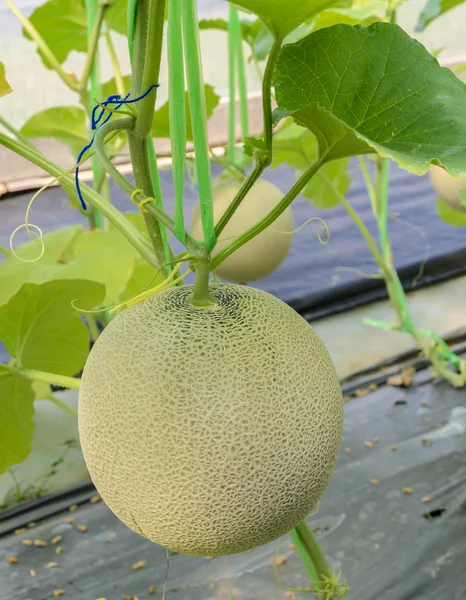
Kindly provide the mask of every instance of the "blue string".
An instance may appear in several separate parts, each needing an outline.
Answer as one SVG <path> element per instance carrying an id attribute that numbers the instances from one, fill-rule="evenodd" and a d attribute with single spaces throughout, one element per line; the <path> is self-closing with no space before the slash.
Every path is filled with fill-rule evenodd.
<path id="1" fill-rule="evenodd" d="M 103 102 L 94 106 L 91 115 L 91 130 L 95 132 L 90 141 L 81 151 L 77 158 L 77 165 L 75 171 L 75 184 L 77 192 L 82 207 L 85 211 L 87 209 L 86 204 L 82 195 L 80 182 L 79 179 L 79 163 L 84 155 L 92 146 L 98 129 L 105 124 L 111 119 L 113 112 L 109 112 L 104 118 L 106 111 L 106 107 L 113 105 L 115 110 L 117 110 L 125 105 L 138 102 L 146 97 L 153 89 L 157 88 L 161 84 L 153 84 L 141 96 L 129 100 L 130 92 L 123 99 L 119 94 L 111 95 Z M 99 108 L 100 110 L 99 115 L 95 116 Z"/>

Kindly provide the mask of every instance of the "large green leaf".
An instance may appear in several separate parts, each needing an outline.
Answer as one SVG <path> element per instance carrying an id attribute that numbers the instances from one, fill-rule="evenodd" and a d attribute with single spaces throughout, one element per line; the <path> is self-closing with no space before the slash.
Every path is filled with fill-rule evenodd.
<path id="1" fill-rule="evenodd" d="M 437 215 L 444 221 L 456 227 L 466 227 L 466 213 L 455 209 L 447 203 L 442 200 L 438 197 L 436 206 L 437 210 Z"/>
<path id="2" fill-rule="evenodd" d="M 36 138 L 45 137 L 54 138 L 67 145 L 76 157 L 89 140 L 89 136 L 86 126 L 86 116 L 82 108 L 69 106 L 46 109 L 30 117 L 22 127 L 20 131 L 23 135 L 29 138 Z"/>
<path id="3" fill-rule="evenodd" d="M 448 69 L 442 68 L 420 43 L 412 39 L 398 26 L 387 23 L 376 23 L 368 27 L 339 25 L 316 31 L 300 41 L 283 47 L 278 59 L 275 75 L 275 92 L 280 115 L 292 115 L 298 123 L 309 128 L 316 135 L 323 160 L 327 161 L 342 157 L 375 151 L 396 161 L 402 168 L 420 175 L 426 172 L 430 163 L 442 165 L 455 176 L 466 176 L 466 86 Z"/>
<path id="4" fill-rule="evenodd" d="M 4 65 L 0 61 L 0 97 L 1 97 L 11 92 L 12 92 L 11 86 L 9 84 L 5 76 L 5 69 Z"/>
<path id="5" fill-rule="evenodd" d="M 434 20 L 450 10 L 463 3 L 466 0 L 428 0 L 419 16 L 415 29 L 416 32 L 421 32 Z"/>
<path id="6" fill-rule="evenodd" d="M 351 0 L 238 0 L 232 0 L 234 4 L 247 10 L 259 16 L 272 32 L 277 39 L 282 40 L 291 32 L 301 24 L 314 18 L 322 11 L 335 6 L 351 6 Z"/>
<path id="7" fill-rule="evenodd" d="M 315 136 L 307 129 L 290 122 L 278 130 L 274 137 L 273 144 L 273 159 L 272 168 L 284 163 L 295 168 L 297 177 L 301 176 L 317 158 L 317 144 Z M 342 197 L 347 193 L 351 181 L 348 172 L 348 159 L 339 159 L 324 165 L 303 190 L 302 194 L 311 200 L 316 207 L 322 209 L 333 207 L 340 203 Z"/>
<path id="8" fill-rule="evenodd" d="M 152 129 L 152 135 L 156 138 L 166 138 L 170 137 L 169 115 L 169 106 L 167 102 L 155 111 Z M 209 119 L 221 99 L 214 91 L 214 87 L 206 83 L 205 88 L 206 107 L 207 117 Z M 186 137 L 188 141 L 192 141 L 193 137 L 191 119 L 189 107 L 189 102 L 188 93 L 185 91 L 186 121 Z"/>
<path id="9" fill-rule="evenodd" d="M 50 0 L 37 8 L 30 16 L 30 21 L 41 35 L 59 62 L 63 63 L 71 51 L 86 52 L 88 43 L 87 36 L 86 13 L 84 0 Z M 106 22 L 109 28 L 124 34 L 126 33 L 126 0 L 115 0 L 113 6 L 108 9 L 106 16 Z M 43 63 L 50 69 L 50 65 L 39 50 Z M 24 37 L 31 39 L 29 34 L 23 29 Z"/>
<path id="10" fill-rule="evenodd" d="M 39 7 L 30 15 L 30 21 L 39 32 L 60 63 L 64 62 L 71 50 L 86 52 L 87 44 L 86 11 L 82 0 L 50 0 Z M 50 69 L 50 65 L 39 50 L 43 63 Z M 31 39 L 28 33 L 23 29 L 24 36 Z"/>
<path id="11" fill-rule="evenodd" d="M 119 232 L 96 230 L 92 231 L 84 230 L 79 226 L 71 226 L 44 236 L 45 253 L 38 262 L 24 262 L 13 256 L 7 258 L 0 266 L 0 305 L 6 303 L 21 287 L 24 283 L 41 283 L 61 279 L 86 279 L 104 284 L 106 289 L 104 305 L 109 305 L 117 301 L 132 275 L 134 260 L 137 255 L 136 251 Z M 39 255 L 40 243 L 31 241 L 17 247 L 16 252 L 20 257 L 31 260 Z"/>
<path id="12" fill-rule="evenodd" d="M 40 370 L 52 373 L 71 376 L 79 372 L 83 367 L 89 352 L 89 331 L 76 312 L 71 303 L 76 300 L 82 308 L 91 309 L 102 304 L 105 291 L 104 286 L 93 281 L 79 280 L 56 280 L 39 285 L 27 283 L 22 286 L 18 293 L 13 296 L 8 303 L 0 308 L 0 337 L 10 355 L 15 358 L 18 367 Z"/>
<path id="13" fill-rule="evenodd" d="M 0 364 L 0 475 L 12 466 L 23 461 L 30 452 L 34 426 L 33 419 L 35 394 L 30 383 L 26 378 Z"/>

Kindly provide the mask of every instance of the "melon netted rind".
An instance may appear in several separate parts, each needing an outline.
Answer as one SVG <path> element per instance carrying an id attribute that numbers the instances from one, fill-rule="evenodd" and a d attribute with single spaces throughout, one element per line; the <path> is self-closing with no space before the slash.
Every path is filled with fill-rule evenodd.
<path id="1" fill-rule="evenodd" d="M 83 372 L 79 400 L 79 427 L 82 450 L 91 476 L 104 501 L 127 526 L 156 543 L 179 553 L 206 556 L 234 554 L 270 542 L 289 531 L 308 515 L 327 486 L 337 460 L 342 435 L 343 403 L 338 377 L 323 342 L 305 320 L 283 302 L 260 290 L 232 284 L 211 285 L 211 293 L 218 303 L 210 308 L 195 308 L 189 301 L 192 285 L 166 290 L 122 312 L 108 325 L 94 345 Z"/>
<path id="2" fill-rule="evenodd" d="M 270 275 L 282 264 L 289 252 L 293 238 L 293 214 L 289 206 L 270 226 L 234 252 L 217 266 L 216 272 L 218 276 L 233 282 L 248 283 L 262 279 Z M 267 180 L 259 179 L 237 209 L 221 234 L 213 252 L 214 257 L 234 240 L 270 213 L 282 199 L 283 195 L 279 188 Z M 214 182 L 213 189 L 213 201 L 214 221 L 216 225 L 241 187 L 241 182 L 236 179 L 227 179 Z M 191 233 L 196 239 L 203 239 L 203 234 L 199 203 L 197 203 L 192 214 Z"/>

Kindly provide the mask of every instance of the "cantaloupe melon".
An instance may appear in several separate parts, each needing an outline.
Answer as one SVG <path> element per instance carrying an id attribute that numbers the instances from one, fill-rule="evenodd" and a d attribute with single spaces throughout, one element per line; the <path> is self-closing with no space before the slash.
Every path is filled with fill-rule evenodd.
<path id="1" fill-rule="evenodd" d="M 285 259 L 292 245 L 293 216 L 289 206 L 274 222 L 271 226 L 237 250 L 216 268 L 217 275 L 230 281 L 241 283 L 252 282 L 266 277 L 276 270 Z M 246 196 L 220 236 L 214 251 L 213 256 L 271 212 L 284 196 L 276 186 L 264 179 L 260 179 Z M 234 179 L 216 181 L 212 187 L 213 197 L 214 219 L 216 225 L 241 187 L 241 182 Z M 193 211 L 191 227 L 191 234 L 197 239 L 203 239 L 199 202 Z"/>
<path id="2" fill-rule="evenodd" d="M 444 169 L 435 165 L 431 165 L 429 172 L 432 185 L 435 191 L 442 200 L 457 210 L 462 212 L 466 212 L 466 206 L 461 203 L 460 192 L 462 189 L 466 188 L 466 177 L 454 178 Z"/>
<path id="3" fill-rule="evenodd" d="M 272 541 L 296 526 L 313 508 L 329 482 L 338 454 L 342 435 L 343 403 L 338 378 L 326 347 L 308 323 L 283 302 L 260 290 L 232 284 L 215 284 L 209 290 L 216 303 L 210 307 L 194 307 L 190 301 L 192 286 L 173 287 L 123 311 L 108 325 L 94 345 L 83 373 L 79 399 L 79 426 L 82 449 L 91 477 L 104 501 L 125 524 L 148 539 L 179 553 L 207 556 L 234 554 Z"/>

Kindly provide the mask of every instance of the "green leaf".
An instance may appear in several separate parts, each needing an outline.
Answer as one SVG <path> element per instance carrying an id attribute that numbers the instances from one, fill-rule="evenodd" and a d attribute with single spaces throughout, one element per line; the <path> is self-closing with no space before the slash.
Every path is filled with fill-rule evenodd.
<path id="1" fill-rule="evenodd" d="M 428 0 L 419 16 L 418 21 L 415 27 L 415 32 L 421 32 L 433 21 L 450 10 L 463 3 L 465 0 Z"/>
<path id="2" fill-rule="evenodd" d="M 441 199 L 437 197 L 437 215 L 444 221 L 456 227 L 466 227 L 466 213 L 455 209 L 447 203 Z"/>
<path id="3" fill-rule="evenodd" d="M 386 1 L 375 0 L 373 1 L 349 8 L 335 8 L 321 12 L 313 22 L 312 27 L 313 32 L 326 27 L 333 26 L 337 24 L 360 25 L 368 26 L 375 22 L 384 20 L 384 16 L 386 7 Z"/>
<path id="4" fill-rule="evenodd" d="M 165 104 L 155 111 L 152 129 L 152 135 L 156 138 L 169 138 L 170 136 L 168 100 Z M 207 118 L 209 118 L 219 103 L 220 98 L 214 91 L 214 87 L 206 83 L 205 88 Z M 186 136 L 188 141 L 193 141 L 193 136 L 189 106 L 188 92 L 185 92 L 186 120 Z"/>
<path id="5" fill-rule="evenodd" d="M 30 117 L 22 127 L 20 131 L 23 135 L 29 138 L 54 138 L 67 145 L 76 157 L 89 140 L 89 136 L 86 126 L 86 116 L 84 110 L 78 107 L 68 106 L 65 107 L 55 107 L 44 110 Z"/>
<path id="6" fill-rule="evenodd" d="M 277 103 L 282 114 L 292 115 L 296 122 L 310 129 L 317 137 L 322 160 L 326 162 L 335 159 L 374 151 L 397 162 L 400 167 L 420 175 L 426 172 L 430 163 L 440 164 L 455 176 L 466 176 L 466 86 L 448 69 L 442 68 L 420 43 L 412 39 L 398 26 L 387 23 L 375 23 L 369 27 L 338 25 L 317 31 L 296 43 L 285 46 L 279 55 L 275 75 L 275 88 Z"/>
<path id="7" fill-rule="evenodd" d="M 71 51 L 86 52 L 88 44 L 87 35 L 86 10 L 83 0 L 50 0 L 35 10 L 30 17 L 31 22 L 43 38 L 61 65 L 65 61 Z M 127 0 L 115 0 L 113 4 L 107 11 L 105 19 L 107 26 L 111 29 L 126 35 L 126 8 Z M 51 68 L 46 58 L 38 51 L 46 67 Z M 23 28 L 23 33 L 26 38 L 31 39 L 30 35 Z"/>
<path id="8" fill-rule="evenodd" d="M 33 369 L 69 376 L 76 375 L 83 367 L 89 352 L 89 331 L 71 304 L 74 300 L 81 308 L 90 309 L 101 305 L 105 291 L 104 286 L 93 281 L 79 280 L 56 280 L 39 285 L 28 283 L 24 284 L 8 303 L 0 308 L 0 337 L 10 355 L 15 358 L 18 367 Z"/>
<path id="9" fill-rule="evenodd" d="M 8 257 L 0 266 L 0 305 L 6 303 L 21 287 L 24 283 L 42 283 L 59 279 L 84 279 L 94 281 L 105 285 L 106 291 L 103 305 L 110 305 L 118 300 L 132 274 L 134 260 L 138 253 L 117 230 L 110 231 L 96 230 L 92 231 L 84 230 L 79 226 L 71 226 L 44 236 L 45 253 L 38 262 L 24 262 L 13 256 Z M 30 241 L 17 247 L 16 252 L 19 256 L 30 260 L 37 257 L 41 251 L 39 242 Z"/>
<path id="10" fill-rule="evenodd" d="M 317 159 L 317 142 L 315 136 L 308 130 L 289 121 L 275 135 L 273 141 L 273 168 L 283 163 L 287 164 L 295 168 L 297 178 L 301 176 L 312 164 Z M 348 159 L 338 159 L 323 166 L 303 190 L 302 194 L 311 200 L 314 205 L 320 209 L 332 208 L 340 203 L 341 199 L 348 191 L 351 180 L 348 174 Z"/>
<path id="11" fill-rule="evenodd" d="M 70 51 L 86 52 L 87 44 L 86 11 L 82 0 L 50 0 L 33 11 L 29 19 L 41 35 L 59 62 L 64 63 Z M 40 51 L 38 51 L 45 65 L 51 69 L 50 65 Z M 26 38 L 31 39 L 28 33 L 23 28 L 23 33 Z"/>
<path id="12" fill-rule="evenodd" d="M 234 4 L 256 14 L 269 28 L 273 34 L 278 40 L 282 40 L 301 24 L 314 18 L 322 11 L 335 6 L 351 6 L 351 0 L 243 0 L 234 0 Z"/>
<path id="13" fill-rule="evenodd" d="M 0 61 L 0 97 L 1 97 L 13 91 L 7 80 L 5 76 L 5 69 L 4 65 Z"/>
<path id="14" fill-rule="evenodd" d="M 116 31 L 121 34 L 126 35 L 127 11 L 127 0 L 113 0 L 111 7 L 107 11 L 105 17 L 105 21 L 109 29 Z"/>
<path id="15" fill-rule="evenodd" d="M 34 410 L 33 406 L 35 395 L 30 383 L 27 379 L 4 365 L 0 365 L 0 475 L 12 466 L 21 462 L 27 457 L 31 449 L 31 444 L 34 428 L 33 418 Z"/>
<path id="16" fill-rule="evenodd" d="M 251 158 L 256 150 L 263 151 L 266 149 L 265 142 L 263 139 L 252 137 L 246 137 L 244 140 L 244 153 Z"/>

